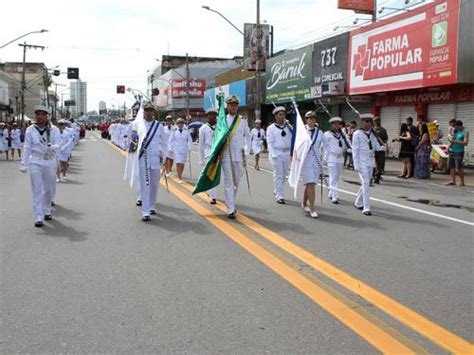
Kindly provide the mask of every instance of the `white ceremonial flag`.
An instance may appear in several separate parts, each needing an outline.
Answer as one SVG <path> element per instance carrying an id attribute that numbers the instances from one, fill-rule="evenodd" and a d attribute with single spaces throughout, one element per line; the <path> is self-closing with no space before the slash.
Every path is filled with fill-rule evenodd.
<path id="1" fill-rule="evenodd" d="M 302 168 L 310 147 L 311 141 L 310 137 L 308 133 L 295 101 L 293 101 L 294 109 L 296 113 L 296 121 L 294 125 L 295 129 L 294 133 L 295 135 L 295 139 L 293 152 L 290 171 L 289 178 L 288 182 L 290 187 L 294 189 L 294 197 L 297 198 L 297 190 L 298 184 L 301 174 Z"/>
<path id="2" fill-rule="evenodd" d="M 147 131 L 144 120 L 144 112 L 143 108 L 140 108 L 135 119 L 132 123 L 131 133 L 131 137 L 129 145 L 127 148 L 128 153 L 127 156 L 125 168 L 124 179 L 129 183 L 131 187 L 138 183 L 139 179 L 139 159 L 140 149 L 143 143 L 144 138 L 146 137 Z"/>

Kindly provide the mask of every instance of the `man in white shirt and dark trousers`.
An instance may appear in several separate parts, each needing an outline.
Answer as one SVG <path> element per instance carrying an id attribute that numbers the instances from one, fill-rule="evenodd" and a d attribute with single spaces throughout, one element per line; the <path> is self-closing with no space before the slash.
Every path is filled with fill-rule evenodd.
<path id="1" fill-rule="evenodd" d="M 224 186 L 225 202 L 227 210 L 227 218 L 231 219 L 235 219 L 235 196 L 239 187 L 239 183 L 244 171 L 244 165 L 248 159 L 249 153 L 244 147 L 250 147 L 250 132 L 247 119 L 238 114 L 239 99 L 234 94 L 226 99 L 227 116 L 226 117 L 227 126 L 232 129 L 233 134 L 230 137 L 226 148 L 224 151 L 222 162 L 222 171 L 224 174 Z"/>
<path id="2" fill-rule="evenodd" d="M 341 130 L 342 126 L 342 119 L 339 117 L 334 117 L 329 120 L 330 126 L 330 130 L 325 133 L 326 139 L 326 143 L 325 161 L 327 162 L 329 175 L 329 199 L 335 204 L 339 204 L 339 181 L 344 165 L 344 157 L 346 150 L 352 148 L 348 138 L 345 133 Z"/>
<path id="3" fill-rule="evenodd" d="M 206 110 L 206 114 L 208 122 L 200 127 L 199 132 L 199 162 L 201 167 L 204 167 L 208 161 L 211 150 L 217 117 L 218 111 L 214 108 L 210 108 Z M 216 204 L 216 188 L 211 188 L 213 189 L 208 190 L 209 202 L 211 204 Z"/>
<path id="4" fill-rule="evenodd" d="M 42 227 L 45 220 L 52 220 L 51 208 L 52 200 L 55 194 L 56 182 L 56 151 L 60 146 L 60 134 L 59 129 L 48 122 L 48 108 L 42 105 L 38 105 L 34 107 L 36 123 L 27 128 L 25 133 L 24 152 L 19 170 L 24 173 L 29 167 L 33 197 L 33 203 L 35 227 Z"/>
<path id="5" fill-rule="evenodd" d="M 364 215 L 368 216 L 372 215 L 370 207 L 370 183 L 375 165 L 375 151 L 381 150 L 376 134 L 372 127 L 374 115 L 370 114 L 362 114 L 360 117 L 362 121 L 361 129 L 358 130 L 354 133 L 352 141 L 352 150 L 354 166 L 354 170 L 358 172 L 361 182 L 361 186 L 354 204 L 356 208 L 362 210 Z"/>
<path id="6" fill-rule="evenodd" d="M 290 152 L 292 137 L 292 128 L 286 121 L 285 107 L 279 106 L 272 111 L 276 122 L 269 126 L 266 133 L 269 154 L 269 158 L 273 168 L 274 192 L 277 204 L 285 204 L 284 195 L 284 183 L 289 166 Z"/>

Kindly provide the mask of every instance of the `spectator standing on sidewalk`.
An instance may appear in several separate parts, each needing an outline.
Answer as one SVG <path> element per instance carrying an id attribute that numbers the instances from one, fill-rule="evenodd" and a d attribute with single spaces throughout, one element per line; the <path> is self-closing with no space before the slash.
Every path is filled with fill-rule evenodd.
<path id="1" fill-rule="evenodd" d="M 374 126 L 374 130 L 382 150 L 375 151 L 375 158 L 376 166 L 373 173 L 373 178 L 375 183 L 379 184 L 385 171 L 385 164 L 387 147 L 388 135 L 386 129 L 381 126 L 381 120 L 379 116 L 378 116 L 373 119 Z"/>
<path id="2" fill-rule="evenodd" d="M 412 139 L 412 144 L 414 152 L 416 150 L 415 149 L 418 144 L 420 138 L 420 134 L 418 129 L 413 123 L 413 118 L 410 116 L 406 118 L 406 123 L 408 126 Z M 410 158 L 411 167 L 411 171 L 409 173 L 410 177 L 414 175 L 415 163 L 415 154 L 413 154 Z"/>
<path id="3" fill-rule="evenodd" d="M 412 142 L 412 136 L 408 126 L 406 123 L 402 123 L 400 129 L 400 133 L 398 138 L 393 139 L 393 141 L 397 141 L 401 143 L 400 147 L 399 158 L 403 164 L 403 168 L 402 172 L 398 177 L 407 179 L 412 177 L 411 173 L 412 169 L 411 163 L 411 159 L 414 155 L 414 148 Z"/>
<path id="4" fill-rule="evenodd" d="M 418 120 L 418 128 L 420 135 L 419 141 L 415 148 L 415 161 L 414 176 L 419 179 L 427 179 L 431 177 L 431 146 L 429 133 L 427 124 L 424 121 L 424 117 L 419 115 Z"/>
<path id="5" fill-rule="evenodd" d="M 469 134 L 463 126 L 463 122 L 461 120 L 457 120 L 455 124 L 455 129 L 453 132 L 453 137 L 450 141 L 449 146 L 449 168 L 451 177 L 451 181 L 446 185 L 456 185 L 455 177 L 457 173 L 460 178 L 460 186 L 465 186 L 464 180 L 463 161 L 465 149 L 469 142 Z"/>

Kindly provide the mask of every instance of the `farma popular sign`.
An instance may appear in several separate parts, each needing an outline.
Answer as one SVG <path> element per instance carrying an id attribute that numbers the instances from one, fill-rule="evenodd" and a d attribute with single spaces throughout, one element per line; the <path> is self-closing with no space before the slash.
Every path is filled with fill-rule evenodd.
<path id="1" fill-rule="evenodd" d="M 457 82 L 457 54 L 460 0 L 445 0 L 436 2 L 384 21 L 351 32 L 349 48 L 349 95 L 358 94 L 451 84 Z"/>

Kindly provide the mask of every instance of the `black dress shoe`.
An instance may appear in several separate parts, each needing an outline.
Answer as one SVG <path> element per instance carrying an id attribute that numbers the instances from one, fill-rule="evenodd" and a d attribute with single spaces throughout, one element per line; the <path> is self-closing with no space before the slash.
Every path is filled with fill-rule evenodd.
<path id="1" fill-rule="evenodd" d="M 210 202 L 211 205 L 215 205 L 216 203 L 216 199 L 211 199 Z"/>
<path id="2" fill-rule="evenodd" d="M 286 203 L 284 199 L 280 199 L 276 201 L 278 204 L 285 204 Z"/>
<path id="3" fill-rule="evenodd" d="M 147 222 L 151 220 L 151 217 L 149 216 L 143 216 L 142 219 L 143 221 Z"/>
<path id="4" fill-rule="evenodd" d="M 136 202 L 136 206 L 142 206 L 142 201 L 141 200 L 137 200 Z"/>
<path id="5" fill-rule="evenodd" d="M 364 211 L 363 214 L 367 216 L 372 216 L 372 215 L 371 211 Z"/>
<path id="6" fill-rule="evenodd" d="M 339 200 L 337 198 L 336 200 L 332 200 L 332 203 L 335 204 L 339 204 Z"/>
<path id="7" fill-rule="evenodd" d="M 355 208 L 361 210 L 363 210 L 363 207 L 359 207 L 356 205 L 354 205 Z"/>
<path id="8" fill-rule="evenodd" d="M 231 212 L 233 213 L 227 214 L 227 218 L 230 219 L 236 219 L 236 217 L 235 212 Z"/>
<path id="9" fill-rule="evenodd" d="M 45 215 L 44 218 L 46 220 L 52 220 L 52 215 Z"/>
<path id="10" fill-rule="evenodd" d="M 43 222 L 41 221 L 36 221 L 34 224 L 35 227 L 43 227 Z"/>
<path id="11" fill-rule="evenodd" d="M 150 210 L 150 215 L 156 215 L 157 214 L 156 210 L 152 209 L 154 210 Z"/>
<path id="12" fill-rule="evenodd" d="M 54 201 L 51 201 L 51 206 L 54 207 L 56 205 Z"/>

